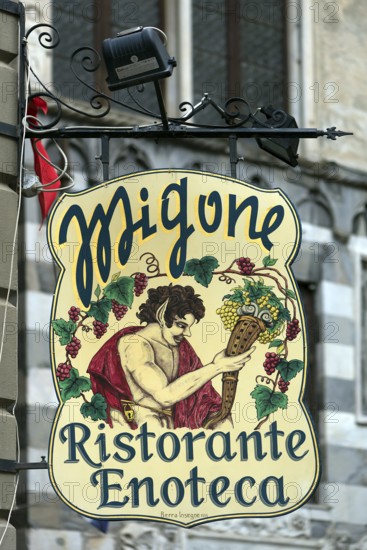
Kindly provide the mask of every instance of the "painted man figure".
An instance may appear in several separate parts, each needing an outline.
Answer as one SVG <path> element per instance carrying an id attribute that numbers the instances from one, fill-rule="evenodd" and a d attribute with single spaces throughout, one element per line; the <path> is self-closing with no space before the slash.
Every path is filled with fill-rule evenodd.
<path id="1" fill-rule="evenodd" d="M 188 427 L 192 429 L 201 427 L 206 418 L 221 409 L 221 398 L 211 384 L 211 379 L 224 372 L 239 371 L 249 359 L 253 349 L 235 357 L 226 355 L 224 350 L 217 354 L 210 363 L 204 366 L 187 340 L 190 336 L 192 326 L 203 318 L 205 313 L 204 304 L 191 286 L 170 285 L 148 290 L 148 300 L 140 306 L 138 316 L 141 323 L 147 323 L 142 327 L 129 327 L 118 332 L 103 346 L 92 360 L 88 370 L 90 374 L 94 393 L 101 393 L 106 398 L 109 408 L 120 410 L 133 429 L 145 421 L 169 428 Z M 130 404 L 134 411 L 134 419 L 126 411 L 131 411 Z"/>

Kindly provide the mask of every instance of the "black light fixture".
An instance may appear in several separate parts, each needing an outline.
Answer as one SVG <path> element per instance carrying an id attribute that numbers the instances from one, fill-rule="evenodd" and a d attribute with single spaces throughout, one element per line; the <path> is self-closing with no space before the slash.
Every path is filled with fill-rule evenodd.
<path id="1" fill-rule="evenodd" d="M 129 29 L 118 34 L 117 37 L 104 40 L 102 44 L 102 51 L 108 74 L 107 83 L 110 90 L 116 90 L 147 82 L 156 81 L 171 75 L 176 64 L 175 58 L 169 56 L 165 48 L 166 36 L 161 30 L 154 27 L 139 27 Z M 163 36 L 164 42 L 161 41 Z"/>
<path id="2" fill-rule="evenodd" d="M 268 137 L 266 138 L 256 138 L 259 147 L 277 158 L 294 167 L 298 165 L 298 153 L 299 137 Z M 284 128 L 298 128 L 295 118 L 283 111 L 272 106 L 267 107 L 261 107 L 260 111 L 266 116 L 266 120 L 265 124 L 267 127 Z M 260 126 L 260 124 L 253 124 L 256 126 Z"/>

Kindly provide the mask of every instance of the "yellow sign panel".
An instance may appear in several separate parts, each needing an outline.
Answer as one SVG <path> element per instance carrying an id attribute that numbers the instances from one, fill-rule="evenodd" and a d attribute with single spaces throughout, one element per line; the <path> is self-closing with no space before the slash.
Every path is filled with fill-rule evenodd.
<path id="1" fill-rule="evenodd" d="M 274 516 L 287 513 L 303 505 L 316 488 L 320 469 L 317 445 L 309 413 L 303 403 L 307 366 L 305 323 L 299 295 L 290 267 L 300 243 L 300 228 L 297 213 L 281 190 L 261 190 L 245 183 L 213 174 L 191 171 L 160 170 L 130 175 L 80 193 L 63 195 L 53 210 L 48 227 L 49 243 L 61 271 L 53 303 L 51 354 L 55 385 L 60 403 L 50 439 L 50 477 L 59 497 L 76 511 L 94 518 L 155 520 L 190 526 L 221 518 Z"/>

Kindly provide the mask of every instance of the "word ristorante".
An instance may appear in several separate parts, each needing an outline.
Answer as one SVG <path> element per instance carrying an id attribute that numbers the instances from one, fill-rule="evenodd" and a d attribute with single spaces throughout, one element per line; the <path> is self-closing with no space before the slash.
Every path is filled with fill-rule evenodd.
<path id="1" fill-rule="evenodd" d="M 100 487 L 100 502 L 98 508 L 122 508 L 128 504 L 133 508 L 139 507 L 142 498 L 146 498 L 147 506 L 156 507 L 161 501 L 171 507 L 180 505 L 185 497 L 185 491 L 189 491 L 192 507 L 199 507 L 205 500 L 201 495 L 203 486 L 209 485 L 208 495 L 213 504 L 220 508 L 225 508 L 232 499 L 226 492 L 232 493 L 239 504 L 244 507 L 251 507 L 258 498 L 267 506 L 284 506 L 289 503 L 290 498 L 285 494 L 284 478 L 271 475 L 259 480 L 247 475 L 239 477 L 233 488 L 228 477 L 221 475 L 209 481 L 201 475 L 196 465 L 190 470 L 188 479 L 184 480 L 176 476 L 167 477 L 158 488 L 152 476 L 146 476 L 141 479 L 136 477 L 126 480 L 125 470 L 116 466 L 129 463 L 137 457 L 144 463 L 158 456 L 162 463 L 171 463 L 184 457 L 187 463 L 199 462 L 198 441 L 204 441 L 206 455 L 212 462 L 229 461 L 239 456 L 241 462 L 263 461 L 268 455 L 275 463 L 285 452 L 290 459 L 297 462 L 302 460 L 308 453 L 308 449 L 303 448 L 306 438 L 305 432 L 297 428 L 286 436 L 274 420 L 266 433 L 241 431 L 233 442 L 231 432 L 216 431 L 212 433 L 187 431 L 180 438 L 176 433 L 169 431 L 158 436 L 153 431 L 149 431 L 147 423 L 143 424 L 135 436 L 130 432 L 120 432 L 114 438 L 112 450 L 108 448 L 103 422 L 99 426 L 100 432 L 95 441 L 91 441 L 91 431 L 86 425 L 76 422 L 67 424 L 60 432 L 60 441 L 68 446 L 68 457 L 64 464 L 83 462 L 94 469 L 90 477 L 91 485 Z M 122 497 L 118 500 L 114 500 L 117 491 Z M 123 490 L 122 481 L 127 490 Z"/>

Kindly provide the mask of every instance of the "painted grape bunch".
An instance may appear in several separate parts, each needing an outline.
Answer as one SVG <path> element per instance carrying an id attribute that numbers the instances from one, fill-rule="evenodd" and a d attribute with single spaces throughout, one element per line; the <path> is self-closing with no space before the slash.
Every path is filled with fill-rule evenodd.
<path id="1" fill-rule="evenodd" d="M 235 301 L 231 300 L 225 300 L 223 305 L 215 311 L 219 315 L 220 315 L 223 325 L 226 330 L 233 331 L 234 328 L 239 318 L 238 311 L 238 305 Z"/>
<path id="2" fill-rule="evenodd" d="M 281 333 L 284 327 L 285 321 L 290 321 L 290 316 L 289 312 L 283 305 L 276 295 L 271 291 L 271 287 L 265 286 L 262 281 L 257 282 L 244 280 L 244 285 L 234 289 L 232 294 L 226 294 L 224 304 L 215 311 L 220 315 L 222 321 L 225 329 L 231 331 L 233 330 L 240 316 L 248 314 L 253 314 L 258 317 L 264 317 L 272 320 L 267 329 L 260 334 L 259 341 L 264 344 L 270 342 L 273 338 Z"/>
<path id="3" fill-rule="evenodd" d="M 256 386 L 250 395 L 255 401 L 259 423 L 257 429 L 269 418 L 270 414 L 281 408 L 285 409 L 288 405 L 288 399 L 286 395 L 291 381 L 304 367 L 303 361 L 296 359 L 288 360 L 289 350 L 289 343 L 295 340 L 301 330 L 299 321 L 296 317 L 296 296 L 292 290 L 288 288 L 288 281 L 274 266 L 278 261 L 267 256 L 263 260 L 262 266 L 258 267 L 248 258 L 238 258 L 221 274 L 230 279 L 225 282 L 235 282 L 231 274 L 244 275 L 240 285 L 235 287 L 223 297 L 223 304 L 215 311 L 220 317 L 225 329 L 232 332 L 241 316 L 253 316 L 262 320 L 266 328 L 258 335 L 258 342 L 276 350 L 266 352 L 262 367 L 265 371 L 256 376 Z M 237 265 L 237 270 L 233 269 L 233 265 Z"/>

